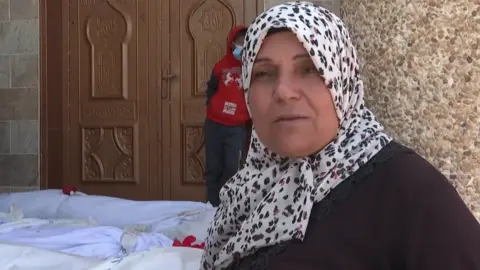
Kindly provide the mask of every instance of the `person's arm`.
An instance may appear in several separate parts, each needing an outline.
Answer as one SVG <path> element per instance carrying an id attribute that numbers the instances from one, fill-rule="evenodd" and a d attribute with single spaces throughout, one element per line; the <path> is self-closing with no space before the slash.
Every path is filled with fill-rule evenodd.
<path id="1" fill-rule="evenodd" d="M 214 96 L 218 88 L 219 83 L 219 79 L 218 78 L 214 72 L 212 72 L 209 81 L 207 82 L 206 97 L 207 95 L 206 105 L 208 106 L 212 97 Z"/>
<path id="2" fill-rule="evenodd" d="M 406 226 L 403 230 L 402 252 L 405 265 L 401 269 L 412 270 L 480 270 L 480 224 L 467 207 L 455 189 L 442 174 L 431 166 L 416 167 L 405 164 L 405 170 L 413 170 L 407 174 L 412 176 L 410 180 L 406 180 L 405 197 L 406 220 L 400 222 Z"/>

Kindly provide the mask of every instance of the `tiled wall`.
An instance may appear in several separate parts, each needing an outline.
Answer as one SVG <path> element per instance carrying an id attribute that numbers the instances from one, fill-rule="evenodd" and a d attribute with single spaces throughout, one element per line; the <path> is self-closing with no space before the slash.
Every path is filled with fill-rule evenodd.
<path id="1" fill-rule="evenodd" d="M 39 39 L 38 0 L 0 0 L 0 192 L 19 191 L 37 189 L 39 185 L 39 137 L 38 108 L 39 98 L 38 94 L 39 76 Z"/>

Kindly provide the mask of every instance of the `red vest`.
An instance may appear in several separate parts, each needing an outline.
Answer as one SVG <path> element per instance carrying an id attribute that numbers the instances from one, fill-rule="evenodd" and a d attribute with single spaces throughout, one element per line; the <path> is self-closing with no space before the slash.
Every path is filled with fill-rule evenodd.
<path id="1" fill-rule="evenodd" d="M 229 35 L 226 55 L 214 66 L 213 72 L 218 80 L 219 84 L 215 93 L 211 99 L 207 108 L 207 118 L 211 120 L 227 126 L 244 125 L 250 118 L 245 100 L 245 96 L 242 81 L 241 72 L 242 74 L 241 62 L 234 57 L 232 53 L 233 46 L 233 40 L 238 31 L 247 29 L 243 26 L 238 26 L 233 28 Z"/>

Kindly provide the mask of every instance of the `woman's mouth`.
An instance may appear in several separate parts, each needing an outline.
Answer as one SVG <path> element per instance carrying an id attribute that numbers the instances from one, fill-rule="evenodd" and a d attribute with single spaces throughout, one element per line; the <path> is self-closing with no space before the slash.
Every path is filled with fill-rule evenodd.
<path id="1" fill-rule="evenodd" d="M 280 123 L 284 122 L 285 123 L 299 121 L 308 119 L 308 117 L 300 115 L 284 115 L 276 118 L 274 122 L 276 123 Z"/>

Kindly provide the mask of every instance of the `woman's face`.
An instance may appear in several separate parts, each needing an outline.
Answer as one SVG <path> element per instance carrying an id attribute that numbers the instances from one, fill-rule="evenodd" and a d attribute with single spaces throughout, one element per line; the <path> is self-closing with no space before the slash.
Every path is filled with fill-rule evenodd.
<path id="1" fill-rule="evenodd" d="M 317 152 L 325 147 L 336 136 L 339 126 L 339 122 L 332 99 L 328 89 L 320 76 L 309 55 L 293 32 L 285 31 L 270 35 L 266 37 L 258 54 L 252 70 L 250 87 L 248 97 L 253 121 L 258 136 L 262 143 L 272 151 L 283 156 L 296 157 L 303 157 Z"/>

